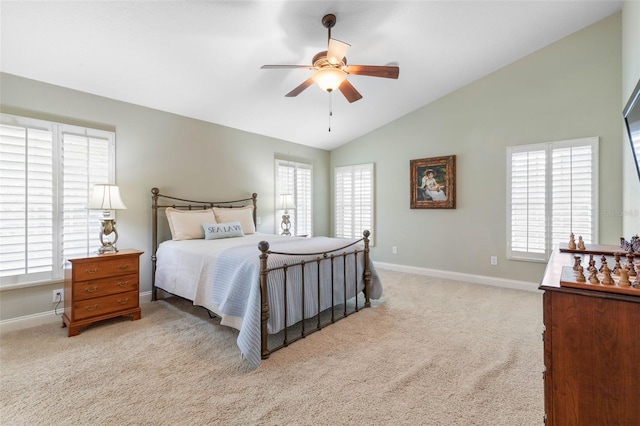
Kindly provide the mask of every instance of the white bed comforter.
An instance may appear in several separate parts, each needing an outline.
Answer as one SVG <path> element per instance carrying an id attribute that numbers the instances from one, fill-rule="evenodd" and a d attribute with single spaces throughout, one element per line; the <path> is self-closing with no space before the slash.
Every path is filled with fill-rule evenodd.
<path id="1" fill-rule="evenodd" d="M 192 300 L 194 304 L 205 307 L 222 318 L 221 323 L 239 330 L 237 343 L 243 355 L 253 367 L 259 365 L 261 358 L 259 259 L 258 242 L 265 240 L 269 242 L 271 250 L 276 251 L 301 253 L 324 252 L 344 246 L 349 240 L 322 237 L 312 238 L 299 238 L 257 233 L 239 238 L 211 240 L 166 241 L 160 244 L 157 253 L 156 286 L 171 293 Z M 276 333 L 284 329 L 284 310 L 282 288 L 282 271 L 277 271 L 269 274 L 268 287 L 270 313 L 268 324 L 268 333 Z M 302 320 L 300 267 L 288 271 L 287 314 L 287 326 Z M 315 261 L 305 265 L 305 298 L 304 317 L 311 317 L 317 313 L 317 269 Z M 359 256 L 358 270 L 354 272 L 354 262 L 347 260 L 347 274 L 358 277 L 357 291 L 351 286 L 347 288 L 347 300 L 352 298 L 365 286 L 362 278 L 363 258 Z M 334 276 L 338 280 L 333 292 L 335 304 L 344 299 L 342 282 L 343 264 L 341 259 L 334 262 Z M 371 296 L 374 300 L 382 295 L 382 285 L 371 263 L 372 282 Z M 321 311 L 331 306 L 331 286 L 321 286 Z M 268 267 L 278 266 L 286 262 L 286 257 L 272 254 L 269 258 Z M 324 261 L 320 274 L 321 283 L 331 275 L 330 263 Z M 313 260 L 318 256 L 309 256 L 307 260 Z"/>

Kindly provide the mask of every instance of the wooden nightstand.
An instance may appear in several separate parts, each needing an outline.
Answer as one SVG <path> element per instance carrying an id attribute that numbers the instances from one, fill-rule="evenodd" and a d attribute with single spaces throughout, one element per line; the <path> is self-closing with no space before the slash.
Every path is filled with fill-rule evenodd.
<path id="1" fill-rule="evenodd" d="M 143 252 L 130 249 L 124 249 L 116 253 L 98 254 L 83 258 L 68 259 L 65 266 L 64 303 L 63 326 L 69 327 L 68 336 L 74 336 L 80 333 L 80 328 L 105 319 L 121 316 L 132 316 L 133 321 L 141 318 L 141 310 L 139 306 L 139 257 Z"/>

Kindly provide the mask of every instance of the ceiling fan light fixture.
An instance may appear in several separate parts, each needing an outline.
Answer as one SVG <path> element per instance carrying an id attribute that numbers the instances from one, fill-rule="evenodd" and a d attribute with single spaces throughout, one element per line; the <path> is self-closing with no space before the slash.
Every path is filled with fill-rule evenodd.
<path id="1" fill-rule="evenodd" d="M 338 88 L 343 81 L 347 78 L 347 73 L 338 68 L 330 67 L 326 67 L 318 70 L 312 77 L 313 81 L 317 83 L 320 88 L 325 91 L 330 92 Z"/>

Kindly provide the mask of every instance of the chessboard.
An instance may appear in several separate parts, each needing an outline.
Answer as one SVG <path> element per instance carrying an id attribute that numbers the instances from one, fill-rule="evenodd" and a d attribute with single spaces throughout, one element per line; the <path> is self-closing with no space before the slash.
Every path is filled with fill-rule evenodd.
<path id="1" fill-rule="evenodd" d="M 620 246 L 612 245 L 589 244 L 585 244 L 585 250 L 577 249 L 568 249 L 568 243 L 559 243 L 559 252 L 572 253 L 591 254 L 612 256 L 616 253 L 622 253 L 626 254 L 629 251 L 623 250 Z M 640 256 L 640 253 L 635 254 Z"/>
<path id="2" fill-rule="evenodd" d="M 620 277 L 612 272 L 611 277 L 613 280 L 613 284 L 602 284 L 604 274 L 599 272 L 597 275 L 599 283 L 589 283 L 589 275 L 585 268 L 584 272 L 586 277 L 586 282 L 580 282 L 576 281 L 577 272 L 570 266 L 563 266 L 560 283 L 560 287 L 567 287 L 592 290 L 605 292 L 626 294 L 640 296 L 640 288 L 636 288 L 632 286 L 626 287 L 622 287 L 619 285 Z M 633 283 L 636 277 L 629 277 L 629 280 Z"/>

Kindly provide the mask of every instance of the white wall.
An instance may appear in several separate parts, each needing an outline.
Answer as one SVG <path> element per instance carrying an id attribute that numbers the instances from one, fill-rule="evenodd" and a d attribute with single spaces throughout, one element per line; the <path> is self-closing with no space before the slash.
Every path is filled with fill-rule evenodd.
<path id="1" fill-rule="evenodd" d="M 151 287 L 150 259 L 151 241 L 151 187 L 159 187 L 164 194 L 199 199 L 223 200 L 249 197 L 253 191 L 258 193 L 258 215 L 263 219 L 259 231 L 274 232 L 274 158 L 284 158 L 314 164 L 314 231 L 316 235 L 327 235 L 329 231 L 328 206 L 328 172 L 329 152 L 266 137 L 84 93 L 7 74 L 0 74 L 0 110 L 5 113 L 94 127 L 116 131 L 116 180 L 128 209 L 116 213 L 120 248 L 135 248 L 146 252 L 141 258 L 141 291 L 149 291 Z M 52 310 L 52 290 L 62 286 L 57 283 L 52 285 L 4 291 L 0 292 L 0 317 L 3 320 Z"/>
<path id="2" fill-rule="evenodd" d="M 624 108 L 633 90 L 640 80 L 640 1 L 625 1 L 623 8 L 623 20 L 622 45 L 623 49 L 622 64 L 622 107 Z M 628 240 L 631 236 L 640 234 L 640 182 L 635 167 L 632 162 L 632 155 L 628 138 L 625 132 L 622 143 L 623 157 L 623 207 L 621 213 L 623 220 L 623 236 Z"/>
<path id="3" fill-rule="evenodd" d="M 621 160 L 621 17 L 618 13 L 551 45 L 342 147 L 331 152 L 331 166 L 375 162 L 376 178 L 376 246 L 372 251 L 372 259 L 387 263 L 539 283 L 545 264 L 506 260 L 506 146 L 596 136 L 600 137 L 600 186 L 599 239 L 601 243 L 617 244 L 622 231 L 622 218 L 618 215 L 605 215 L 605 211 L 619 211 L 622 205 Z M 410 210 L 409 160 L 453 154 L 457 156 L 457 208 L 453 210 Z M 490 255 L 498 255 L 499 266 L 490 266 Z M 398 255 L 392 255 L 392 246 L 398 246 Z"/>

